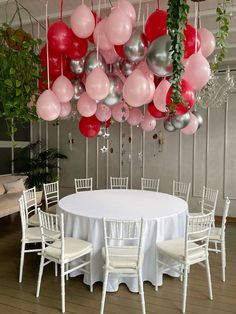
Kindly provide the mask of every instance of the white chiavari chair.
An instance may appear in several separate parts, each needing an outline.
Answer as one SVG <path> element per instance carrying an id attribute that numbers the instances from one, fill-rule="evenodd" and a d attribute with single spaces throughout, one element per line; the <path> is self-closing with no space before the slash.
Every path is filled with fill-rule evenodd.
<path id="1" fill-rule="evenodd" d="M 110 177 L 110 185 L 111 189 L 128 189 L 128 177 L 123 177 L 125 178 L 119 177 Z"/>
<path id="2" fill-rule="evenodd" d="M 187 202 L 188 202 L 190 191 L 191 183 L 187 183 L 173 180 L 173 195 L 178 197 L 181 198 Z"/>
<path id="3" fill-rule="evenodd" d="M 55 182 L 43 184 L 44 195 L 45 199 L 45 203 L 46 211 L 52 213 L 56 213 L 56 206 L 59 200 L 59 182 L 57 181 Z"/>
<path id="4" fill-rule="evenodd" d="M 154 191 L 158 192 L 159 191 L 159 187 L 160 179 L 153 179 L 145 178 L 141 178 L 141 190 L 147 190 Z"/>
<path id="5" fill-rule="evenodd" d="M 75 188 L 76 193 L 80 191 L 90 191 L 88 190 L 92 191 L 93 187 L 93 178 L 87 178 L 79 179 L 75 178 L 74 180 Z"/>
<path id="6" fill-rule="evenodd" d="M 24 203 L 28 213 L 27 218 L 27 224 L 30 225 L 35 226 L 39 226 L 38 208 L 37 205 L 36 189 L 34 186 L 33 188 L 23 191 L 23 195 Z"/>

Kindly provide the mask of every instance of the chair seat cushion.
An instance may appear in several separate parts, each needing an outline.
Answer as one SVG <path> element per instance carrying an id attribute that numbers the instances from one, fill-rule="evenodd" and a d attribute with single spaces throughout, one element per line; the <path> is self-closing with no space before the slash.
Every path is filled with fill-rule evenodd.
<path id="1" fill-rule="evenodd" d="M 109 247 L 108 249 L 109 259 L 109 263 L 108 268 L 111 269 L 123 269 L 127 268 L 136 269 L 138 268 L 137 260 L 138 262 L 138 248 L 136 247 L 124 246 L 122 247 Z M 103 249 L 103 255 L 104 259 L 106 258 L 105 249 L 104 247 Z"/>
<path id="2" fill-rule="evenodd" d="M 33 214 L 33 215 L 29 217 L 28 222 L 29 225 L 34 226 L 39 226 L 39 218 L 38 214 Z"/>
<path id="3" fill-rule="evenodd" d="M 184 251 L 185 247 L 185 243 L 184 238 L 180 238 L 176 239 L 159 242 L 157 244 L 157 250 L 159 254 L 162 254 L 167 255 L 172 258 L 178 261 L 182 262 L 186 260 Z M 188 261 L 190 262 L 196 259 L 206 258 L 205 257 L 205 250 L 197 245 L 196 243 L 190 243 L 188 248 L 195 248 L 194 250 L 189 252 L 188 257 Z"/>
<path id="4" fill-rule="evenodd" d="M 73 260 L 89 253 L 92 251 L 92 244 L 89 242 L 75 238 L 69 237 L 65 237 L 64 240 L 64 260 Z M 53 246 L 49 246 L 45 249 L 44 254 L 45 256 L 52 257 L 52 258 L 60 260 L 61 258 L 61 242 L 60 240 L 56 240 L 53 244 Z"/>
<path id="5" fill-rule="evenodd" d="M 214 240 L 219 241 L 221 240 L 221 228 L 216 227 L 212 228 L 211 229 L 209 239 L 210 242 L 211 240 L 214 241 Z"/>
<path id="6" fill-rule="evenodd" d="M 26 233 L 25 234 L 26 240 L 34 242 L 41 242 L 41 234 L 40 227 L 30 227 L 26 229 Z M 49 239 L 55 239 L 55 240 L 61 235 L 58 232 L 48 231 L 47 229 L 46 234 L 48 235 Z"/>
<path id="7" fill-rule="evenodd" d="M 54 205 L 49 207 L 48 206 L 47 212 L 49 213 L 56 214 L 57 204 Z"/>

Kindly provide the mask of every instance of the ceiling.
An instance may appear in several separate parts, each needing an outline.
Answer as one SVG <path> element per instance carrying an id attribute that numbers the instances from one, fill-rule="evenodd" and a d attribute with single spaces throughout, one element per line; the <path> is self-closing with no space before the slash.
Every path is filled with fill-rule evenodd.
<path id="1" fill-rule="evenodd" d="M 224 66 L 229 65 L 236 70 L 236 0 L 232 0 L 232 5 L 228 8 L 232 15 L 230 22 L 230 32 L 228 40 L 228 51 L 227 56 L 224 62 Z M 212 31 L 214 33 L 216 33 L 218 29 L 218 25 L 216 21 L 215 11 L 218 1 L 216 0 L 207 0 L 200 3 L 200 7 L 201 25 Z M 44 27 L 45 25 L 45 8 L 46 0 L 18 0 L 18 2 L 24 6 Z M 143 0 L 129 0 L 135 7 L 137 15 L 138 14 L 141 2 L 140 25 L 146 19 L 147 13 L 150 13 L 156 9 L 157 5 L 157 1 Z M 9 22 L 13 15 L 16 9 L 14 0 L 0 0 L 0 24 L 7 21 Z M 39 28 L 37 22 L 33 20 L 32 24 L 28 14 L 22 10 L 22 18 L 23 28 L 28 32 L 33 32 L 36 37 L 39 29 L 40 37 L 45 39 L 45 30 L 40 26 Z M 81 3 L 81 1 L 75 0 L 63 0 L 63 18 L 66 23 L 69 24 L 69 19 L 73 10 Z M 55 20 L 57 20 L 60 14 L 60 0 L 48 0 L 48 12 L 51 24 Z M 111 8 L 111 4 L 115 2 L 114 0 L 100 0 L 101 5 L 101 15 L 105 16 L 109 14 Z M 194 25 L 194 7 L 195 5 L 192 1 L 188 0 L 190 7 L 190 11 L 189 20 L 192 25 Z M 99 0 L 87 0 L 83 1 L 90 7 L 93 2 L 93 10 L 98 11 Z M 160 9 L 167 9 L 167 0 L 160 0 Z M 16 16 L 13 22 L 13 26 L 18 26 L 19 22 Z"/>

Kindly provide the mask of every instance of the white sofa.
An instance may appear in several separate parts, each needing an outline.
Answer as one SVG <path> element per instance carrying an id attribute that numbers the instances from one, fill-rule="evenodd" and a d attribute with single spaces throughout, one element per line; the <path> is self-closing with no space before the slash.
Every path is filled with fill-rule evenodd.
<path id="1" fill-rule="evenodd" d="M 0 218 L 11 214 L 19 211 L 19 207 L 18 200 L 22 194 L 22 191 L 14 193 L 7 193 L 4 186 L 5 183 L 9 183 L 14 182 L 20 179 L 23 179 L 23 183 L 27 177 L 26 176 L 14 175 L 0 175 Z"/>

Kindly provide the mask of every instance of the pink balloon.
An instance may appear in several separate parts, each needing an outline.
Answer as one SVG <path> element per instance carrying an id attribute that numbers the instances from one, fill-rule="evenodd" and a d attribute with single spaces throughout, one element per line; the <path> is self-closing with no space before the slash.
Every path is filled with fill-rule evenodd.
<path id="1" fill-rule="evenodd" d="M 137 108 L 133 107 L 129 109 L 129 116 L 127 120 L 127 121 L 131 126 L 135 126 L 139 124 L 140 124 L 141 120 L 142 122 L 143 116 L 142 112 Z"/>
<path id="2" fill-rule="evenodd" d="M 201 52 L 203 56 L 207 58 L 207 57 L 211 55 L 215 49 L 216 43 L 214 35 L 210 31 L 205 28 L 201 28 L 197 30 L 200 36 L 201 46 Z"/>
<path id="3" fill-rule="evenodd" d="M 129 116 L 129 109 L 126 103 L 122 102 L 117 104 L 113 106 L 112 107 L 112 115 L 115 121 L 116 120 L 118 122 L 123 122 L 127 120 Z"/>
<path id="4" fill-rule="evenodd" d="M 206 58 L 199 53 L 195 53 L 190 56 L 187 60 L 185 66 L 185 72 L 183 78 L 185 80 L 191 85 L 194 90 L 197 90 L 201 88 L 206 85 L 210 78 L 210 76 L 211 72 L 209 63 Z"/>
<path id="5" fill-rule="evenodd" d="M 81 38 L 86 38 L 90 36 L 93 32 L 95 27 L 95 20 L 93 15 L 91 11 L 86 5 L 82 4 L 81 4 L 74 10 L 71 16 L 70 22 L 72 31 L 73 31 L 75 35 Z"/>
<path id="6" fill-rule="evenodd" d="M 97 109 L 97 105 L 96 101 L 92 99 L 88 96 L 86 92 L 84 92 L 80 97 L 77 103 L 77 109 L 80 114 L 85 117 L 89 117 L 95 114 L 95 113 Z"/>
<path id="7" fill-rule="evenodd" d="M 106 30 L 107 18 L 106 18 L 102 20 L 96 25 L 93 35 L 93 36 L 96 47 L 98 46 L 100 49 L 105 50 L 109 50 L 113 48 L 113 44 L 109 41 L 106 35 Z"/>
<path id="8" fill-rule="evenodd" d="M 58 118 L 60 113 L 61 107 L 60 102 L 58 98 L 54 93 L 52 90 L 48 89 L 49 90 L 45 90 L 39 97 L 37 101 L 36 108 L 37 115 L 41 118 L 46 121 L 52 121 Z"/>
<path id="9" fill-rule="evenodd" d="M 110 85 L 109 80 L 107 76 L 103 70 L 99 68 L 95 68 L 87 77 L 85 85 L 88 96 L 96 100 L 101 100 L 105 98 L 109 93 Z"/>
<path id="10" fill-rule="evenodd" d="M 191 118 L 190 116 L 190 120 L 187 126 L 179 131 L 182 131 L 180 132 L 186 135 L 191 135 L 195 133 L 197 131 L 198 127 L 198 121 L 195 115 L 194 115 L 190 112 L 189 111 Z"/>
<path id="11" fill-rule="evenodd" d="M 109 50 L 100 50 L 100 54 L 102 55 L 105 60 L 107 64 L 111 64 L 115 63 L 118 59 L 118 56 L 115 51 L 112 45 L 112 48 Z"/>
<path id="12" fill-rule="evenodd" d="M 144 131 L 149 132 L 154 130 L 156 126 L 156 120 L 147 110 L 144 115 L 144 119 L 141 122 L 141 126 Z"/>
<path id="13" fill-rule="evenodd" d="M 117 8 L 118 9 L 113 9 L 109 16 L 107 20 L 106 30 L 106 34 L 111 43 L 115 45 L 122 45 L 128 41 L 131 36 L 132 32 L 132 25 L 130 17 L 124 13 L 121 9 Z"/>
<path id="14" fill-rule="evenodd" d="M 59 117 L 60 116 L 62 118 L 64 118 L 68 116 L 71 112 L 72 108 L 70 102 L 66 102 L 68 103 L 61 103 L 61 108 Z"/>
<path id="15" fill-rule="evenodd" d="M 126 80 L 123 87 L 123 96 L 125 100 L 129 105 L 133 107 L 137 107 L 141 106 L 146 103 L 146 102 L 150 96 L 150 86 L 149 82 L 147 78 L 142 72 L 141 70 L 137 69 L 135 69 L 132 73 Z"/>
<path id="16" fill-rule="evenodd" d="M 122 80 L 123 84 L 126 80 L 125 76 L 123 75 L 121 71 L 117 70 L 114 70 L 114 74 L 115 74 Z"/>
<path id="17" fill-rule="evenodd" d="M 54 82 L 52 88 L 52 90 L 58 98 L 60 102 L 65 103 L 71 100 L 74 94 L 74 89 L 72 84 L 70 80 L 66 77 L 62 75 L 61 74 Z"/>
<path id="18" fill-rule="evenodd" d="M 111 109 L 110 107 L 105 105 L 106 104 L 98 104 L 97 107 L 96 116 L 99 121 L 104 122 L 110 119 L 111 115 Z"/>
<path id="19" fill-rule="evenodd" d="M 142 60 L 136 67 L 136 69 L 140 69 L 144 74 L 153 80 L 154 80 L 154 75 L 150 70 L 145 60 Z"/>
<path id="20" fill-rule="evenodd" d="M 153 99 L 153 98 L 155 91 L 155 85 L 151 78 L 147 77 L 146 77 L 149 83 L 149 85 L 150 93 L 148 98 L 145 103 L 146 104 L 150 103 Z"/>
<path id="21" fill-rule="evenodd" d="M 153 102 L 156 108 L 161 111 L 164 112 L 166 112 L 166 96 L 169 89 L 171 85 L 168 80 L 164 79 L 163 79 L 159 84 L 156 89 L 153 96 Z"/>
<path id="22" fill-rule="evenodd" d="M 126 0 L 118 0 L 115 5 L 114 7 L 117 8 L 121 9 L 124 13 L 130 17 L 131 21 L 133 26 L 135 26 L 136 22 L 136 12 L 133 5 L 128 1 Z"/>

